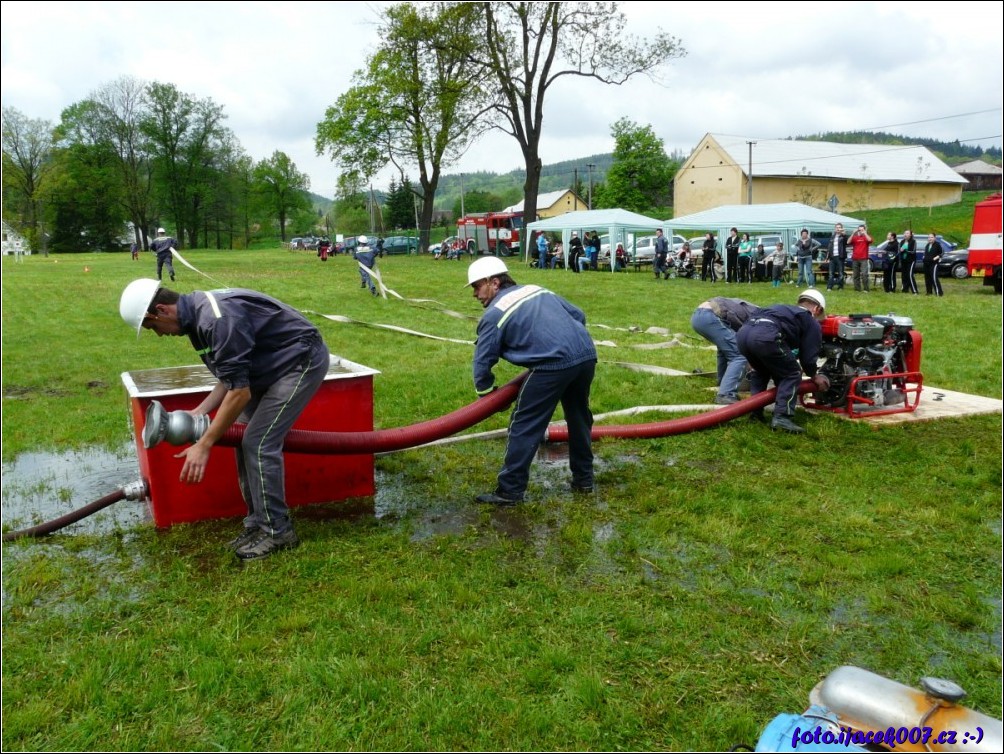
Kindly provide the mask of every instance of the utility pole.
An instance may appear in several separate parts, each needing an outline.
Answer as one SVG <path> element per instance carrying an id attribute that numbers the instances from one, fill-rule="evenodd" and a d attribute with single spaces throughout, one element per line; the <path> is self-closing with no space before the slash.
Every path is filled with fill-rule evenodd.
<path id="1" fill-rule="evenodd" d="M 466 216 L 464 202 L 464 185 L 463 174 L 460 174 L 460 190 L 461 212 L 461 217 Z"/>
<path id="2" fill-rule="evenodd" d="M 372 235 L 374 231 L 374 215 L 373 188 L 371 182 L 369 189 L 368 204 L 369 202 L 369 226 L 370 234 Z"/>
<path id="3" fill-rule="evenodd" d="M 577 200 L 578 178 L 578 172 L 577 168 L 574 168 L 573 176 L 573 211 L 577 211 Z"/>
<path id="4" fill-rule="evenodd" d="M 592 163 L 588 163 L 587 167 L 589 171 L 589 181 L 588 204 L 588 208 L 591 212 L 592 208 L 592 191 L 593 187 L 592 170 L 596 165 Z"/>
<path id="5" fill-rule="evenodd" d="M 754 141 L 747 141 L 749 152 L 748 184 L 747 189 L 747 204 L 752 205 L 753 178 L 752 167 L 752 149 L 756 142 Z"/>

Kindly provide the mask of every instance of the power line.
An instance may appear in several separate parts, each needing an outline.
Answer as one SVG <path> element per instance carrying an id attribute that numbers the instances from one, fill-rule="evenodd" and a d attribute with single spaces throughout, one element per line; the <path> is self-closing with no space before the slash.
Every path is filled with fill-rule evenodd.
<path id="1" fill-rule="evenodd" d="M 879 130 L 887 128 L 896 128 L 904 126 L 914 125 L 971 116 L 991 113 L 996 112 L 1000 112 L 1002 108 L 991 109 L 940 117 L 903 123 L 865 128 L 860 130 L 867 131 Z"/>

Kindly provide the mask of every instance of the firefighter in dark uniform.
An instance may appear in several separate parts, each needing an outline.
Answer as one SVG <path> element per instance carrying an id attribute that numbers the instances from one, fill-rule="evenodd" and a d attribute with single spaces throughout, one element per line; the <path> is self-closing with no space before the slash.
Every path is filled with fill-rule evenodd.
<path id="1" fill-rule="evenodd" d="M 592 414 L 589 407 L 589 396 L 597 359 L 596 349 L 585 327 L 585 316 L 582 311 L 554 293 L 535 285 L 518 285 L 510 277 L 505 263 L 496 257 L 484 257 L 472 263 L 468 271 L 468 284 L 486 311 L 479 322 L 473 364 L 474 385 L 480 396 L 495 390 L 493 368 L 501 358 L 530 371 L 521 388 L 510 419 L 504 463 L 494 492 L 477 496 L 476 501 L 498 505 L 513 505 L 522 501 L 528 484 L 530 465 L 558 403 L 562 405 L 569 432 L 569 458 L 572 491 L 591 492 L 593 488 L 593 456 L 591 448 Z"/>
<path id="2" fill-rule="evenodd" d="M 813 379 L 820 391 L 827 389 L 830 383 L 825 376 L 817 373 L 817 360 L 822 340 L 822 332 L 818 320 L 825 316 L 825 300 L 822 294 L 814 289 L 809 289 L 800 294 L 797 305 L 775 305 L 757 309 L 738 331 L 737 338 L 740 353 L 746 357 L 751 370 L 749 374 L 751 394 L 755 395 L 766 390 L 769 381 L 773 380 L 777 391 L 773 418 L 771 429 L 804 434 L 804 429 L 793 422 L 798 387 L 803 372 Z M 763 421 L 762 409 L 752 416 Z"/>
<path id="3" fill-rule="evenodd" d="M 160 281 L 145 279 L 132 282 L 121 295 L 120 314 L 130 326 L 163 335 L 186 336 L 218 383 L 201 404 L 190 412 L 198 416 L 217 411 L 204 435 L 178 455 L 185 458 L 179 479 L 185 483 L 202 482 L 212 447 L 237 420 L 247 424 L 236 454 L 240 485 L 248 510 L 242 533 L 227 545 L 242 559 L 258 559 L 298 544 L 285 500 L 283 445 L 285 436 L 322 383 L 330 365 L 329 352 L 317 328 L 295 309 L 262 293 L 243 289 L 199 291 L 184 295 L 160 286 Z"/>

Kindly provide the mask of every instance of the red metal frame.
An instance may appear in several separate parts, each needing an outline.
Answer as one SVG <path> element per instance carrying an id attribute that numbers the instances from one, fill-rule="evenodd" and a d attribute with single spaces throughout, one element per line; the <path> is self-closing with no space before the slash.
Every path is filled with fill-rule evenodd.
<path id="1" fill-rule="evenodd" d="M 923 377 L 921 372 L 904 372 L 902 373 L 881 373 L 873 375 L 861 375 L 852 379 L 848 389 L 846 406 L 825 406 L 817 404 L 812 393 L 803 394 L 799 397 L 804 407 L 817 410 L 846 413 L 853 418 L 862 418 L 916 411 L 923 385 Z M 857 394 L 857 385 L 863 381 L 890 380 L 896 383 L 896 387 L 904 393 L 905 402 L 892 407 L 875 408 L 874 401 Z"/>

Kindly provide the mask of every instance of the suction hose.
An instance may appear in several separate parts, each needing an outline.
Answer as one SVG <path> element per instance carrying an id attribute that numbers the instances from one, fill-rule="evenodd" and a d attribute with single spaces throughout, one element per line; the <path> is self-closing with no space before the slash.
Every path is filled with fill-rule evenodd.
<path id="1" fill-rule="evenodd" d="M 762 409 L 774 402 L 777 390 L 771 389 L 724 407 L 698 415 L 663 421 L 643 424 L 594 426 L 591 435 L 594 440 L 606 437 L 613 437 L 633 439 L 648 439 L 688 433 L 720 425 L 747 413 Z M 568 437 L 567 425 L 550 425 L 547 431 L 546 440 L 552 442 L 567 442 Z M 805 380 L 800 383 L 797 393 L 802 394 L 814 391 L 816 387 L 812 380 Z"/>
<path id="2" fill-rule="evenodd" d="M 53 520 L 25 529 L 3 533 L 2 542 L 9 542 L 22 538 L 36 538 L 48 535 L 97 512 L 123 499 L 139 500 L 147 497 L 147 486 L 143 479 L 129 484 L 82 507 Z"/>

